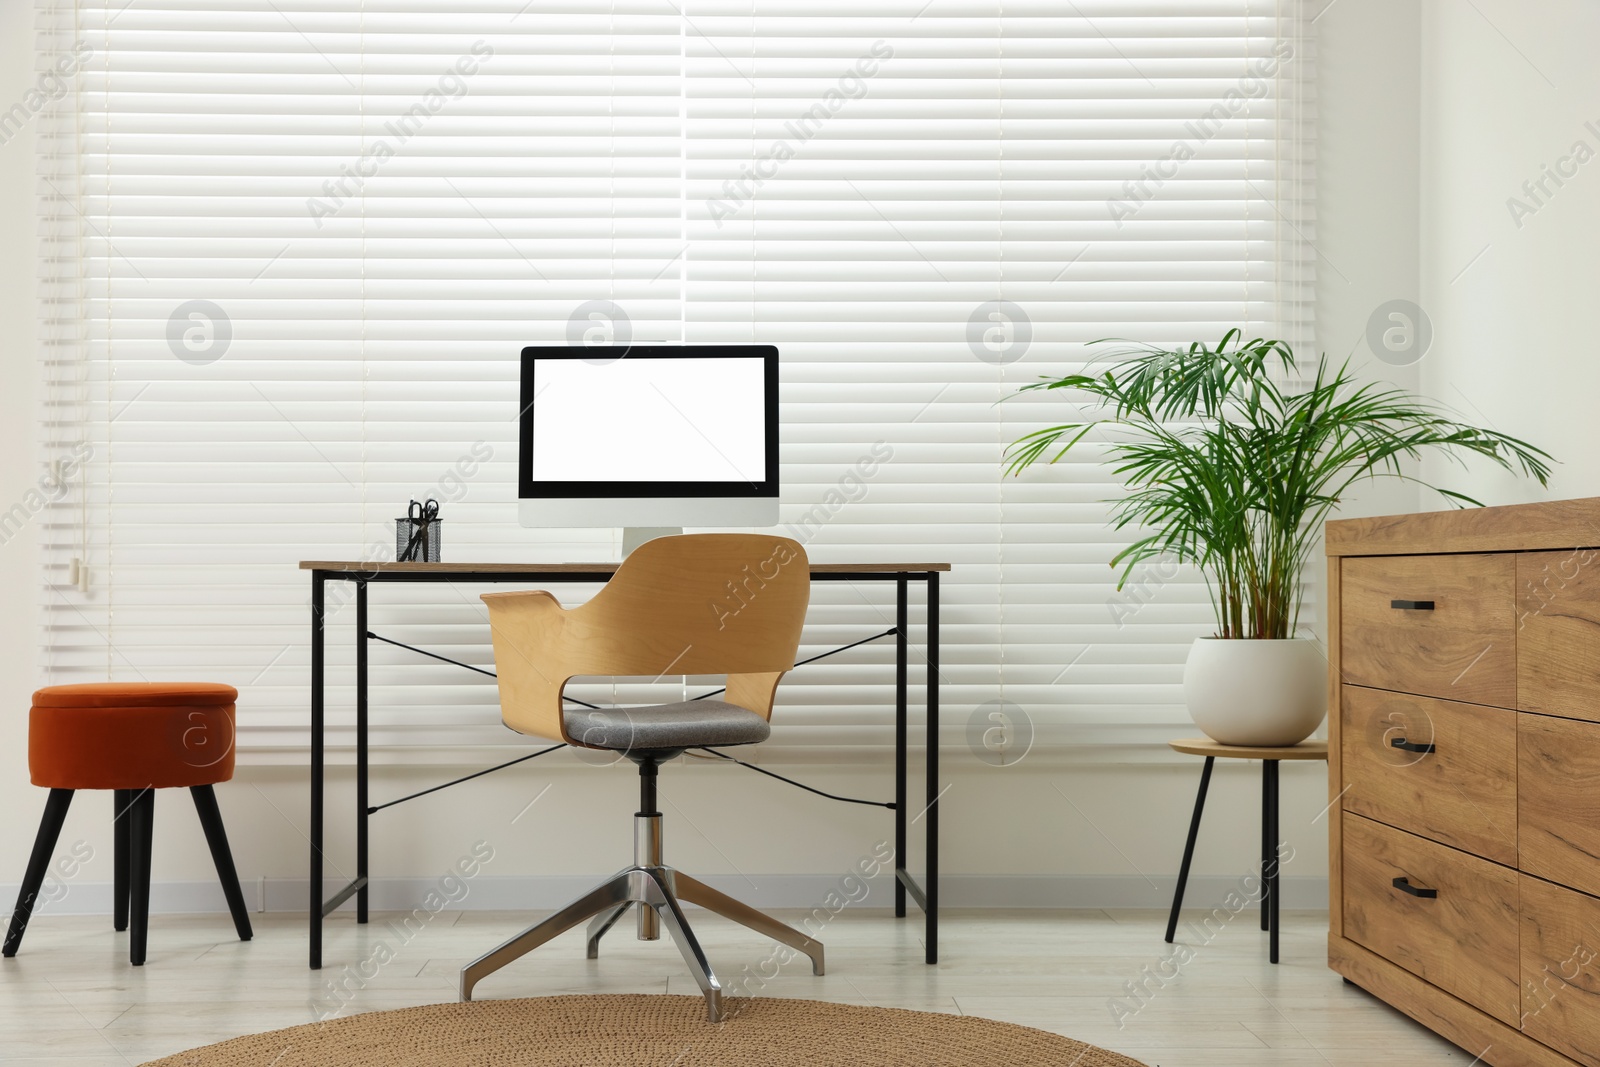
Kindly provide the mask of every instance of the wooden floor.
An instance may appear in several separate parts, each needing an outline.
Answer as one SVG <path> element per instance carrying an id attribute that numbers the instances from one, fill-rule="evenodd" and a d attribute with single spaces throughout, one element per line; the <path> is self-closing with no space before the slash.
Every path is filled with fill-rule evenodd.
<path id="1" fill-rule="evenodd" d="M 1151 911 L 948 912 L 942 931 L 942 964 L 923 966 L 919 922 L 848 907 L 822 928 L 830 974 L 816 979 L 803 963 L 790 963 L 762 994 L 985 1016 L 1054 1031 L 1121 1051 L 1153 1066 L 1224 1065 L 1228 1067 L 1355 1067 L 1380 1062 L 1467 1067 L 1473 1058 L 1343 981 L 1324 964 L 1326 915 L 1312 912 L 1286 913 L 1282 964 L 1267 964 L 1265 939 L 1248 911 L 1230 922 L 1175 972 L 1162 937 L 1165 916 Z M 290 914 L 256 914 L 256 940 L 239 944 L 225 915 L 153 917 L 147 966 L 128 967 L 126 934 L 113 934 L 108 918 L 39 915 L 17 959 L 0 961 L 0 1063 L 121 1067 L 233 1036 L 309 1022 L 343 1003 L 328 996 L 328 982 L 343 979 L 349 991 L 343 1014 L 454 1000 L 459 966 L 529 923 L 530 914 L 445 911 L 404 938 L 380 916 L 363 929 L 342 913 L 328 923 L 328 969 L 307 970 L 305 921 Z M 609 935 L 599 961 L 587 961 L 578 934 L 565 935 L 482 983 L 478 999 L 586 992 L 697 993 L 670 942 L 636 942 L 626 922 Z M 691 909 L 689 916 L 726 985 L 746 966 L 757 971 L 773 946 L 725 921 Z M 380 941 L 394 952 L 388 963 L 356 967 L 384 956 Z M 1130 984 L 1148 989 L 1141 1002 L 1129 995 Z"/>

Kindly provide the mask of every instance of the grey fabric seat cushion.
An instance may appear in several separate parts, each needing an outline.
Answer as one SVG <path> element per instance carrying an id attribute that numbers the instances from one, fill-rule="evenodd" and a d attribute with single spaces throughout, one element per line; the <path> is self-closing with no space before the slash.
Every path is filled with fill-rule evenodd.
<path id="1" fill-rule="evenodd" d="M 568 735 L 588 746 L 621 751 L 749 744 L 767 740 L 771 727 L 762 717 L 746 709 L 721 701 L 706 699 L 662 705 L 594 710 L 581 708 L 564 710 L 564 721 Z"/>

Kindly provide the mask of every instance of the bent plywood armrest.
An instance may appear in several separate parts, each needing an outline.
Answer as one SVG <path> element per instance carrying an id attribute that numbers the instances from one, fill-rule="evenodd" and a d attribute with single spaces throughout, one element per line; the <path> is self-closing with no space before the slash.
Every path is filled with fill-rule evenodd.
<path id="1" fill-rule="evenodd" d="M 503 721 L 518 732 L 558 740 L 568 740 L 562 725 L 562 689 L 571 675 L 560 673 L 558 651 L 562 646 L 561 636 L 568 613 L 550 592 L 539 590 L 484 594 L 482 598 L 488 606 Z"/>

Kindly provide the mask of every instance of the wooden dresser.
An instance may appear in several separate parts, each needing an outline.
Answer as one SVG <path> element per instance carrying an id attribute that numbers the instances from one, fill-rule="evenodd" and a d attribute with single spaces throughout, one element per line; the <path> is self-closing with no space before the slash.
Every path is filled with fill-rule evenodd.
<path id="1" fill-rule="evenodd" d="M 1326 541 L 1329 559 L 1331 968 L 1495 1067 L 1600 1064 L 1600 498 L 1550 503 L 1329 522 Z"/>

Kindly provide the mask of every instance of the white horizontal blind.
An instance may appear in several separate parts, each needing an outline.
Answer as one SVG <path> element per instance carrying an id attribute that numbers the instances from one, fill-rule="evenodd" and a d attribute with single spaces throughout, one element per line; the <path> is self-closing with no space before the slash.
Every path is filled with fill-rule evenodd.
<path id="1" fill-rule="evenodd" d="M 1098 336 L 1177 344 L 1234 327 L 1304 341 L 1309 333 L 1306 190 L 1297 77 L 1309 58 L 1289 16 L 1264 0 L 1174 0 L 1141 4 L 568 0 L 564 3 L 281 0 L 50 0 L 41 7 L 41 64 L 77 56 L 67 92 L 41 107 L 48 455 L 91 457 L 46 512 L 45 639 L 49 681 L 185 677 L 239 685 L 242 748 L 292 750 L 306 742 L 310 631 L 302 559 L 393 558 L 393 519 L 411 497 L 441 499 L 447 560 L 615 559 L 613 531 L 525 531 L 516 524 L 516 383 L 521 345 L 580 337 L 776 343 L 782 352 L 783 518 L 817 560 L 944 561 L 943 702 L 953 744 L 992 700 L 1032 719 L 1041 745 L 1155 741 L 1181 720 L 1179 665 L 1211 614 L 1194 576 L 1153 571 L 1120 595 L 1106 562 L 1127 539 L 1105 522 L 1117 487 L 1093 444 L 1060 466 L 1002 480 L 1003 445 L 1027 430 L 1081 413 L 1059 397 L 997 402 L 1027 381 L 1084 365 Z M 373 647 L 375 741 L 416 753 L 525 741 L 501 727 L 492 682 L 380 644 Z M 892 646 L 884 641 L 796 671 L 781 690 L 772 753 L 877 752 L 891 742 Z M 492 661 L 477 588 L 374 586 L 372 630 L 484 667 Z M 893 623 L 892 586 L 818 585 L 802 657 L 872 634 Z M 330 650 L 334 744 L 349 741 L 354 613 L 334 586 Z M 700 689 L 683 684 L 582 689 L 581 696 L 633 703 Z"/>

